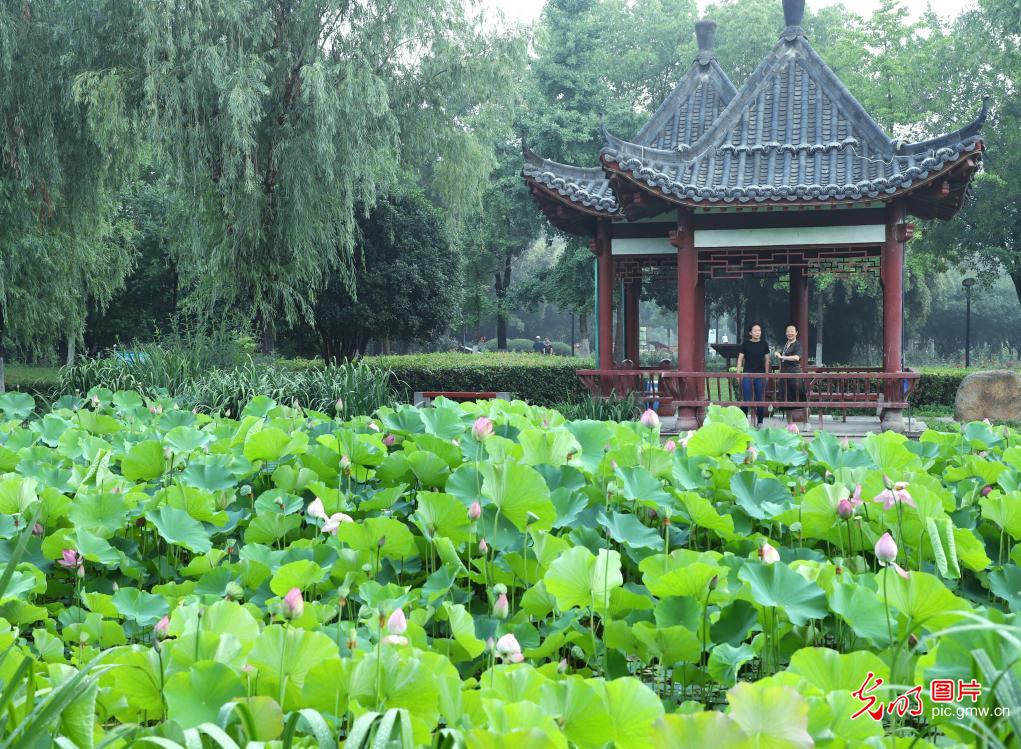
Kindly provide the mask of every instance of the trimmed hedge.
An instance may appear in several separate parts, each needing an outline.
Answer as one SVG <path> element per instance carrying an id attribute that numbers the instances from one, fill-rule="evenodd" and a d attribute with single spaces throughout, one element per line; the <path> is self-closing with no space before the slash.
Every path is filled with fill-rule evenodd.
<path id="1" fill-rule="evenodd" d="M 367 357 L 363 360 L 370 365 L 376 364 L 393 372 L 391 386 L 401 398 L 410 400 L 416 391 L 506 391 L 533 404 L 548 406 L 563 403 L 581 403 L 587 393 L 576 374 L 576 370 L 594 367 L 591 359 L 497 352 L 477 354 L 439 353 L 398 356 L 379 356 Z"/>
<path id="2" fill-rule="evenodd" d="M 927 367 L 921 369 L 921 376 L 911 393 L 909 400 L 912 406 L 916 407 L 929 406 L 952 406 L 955 400 L 957 389 L 966 375 L 975 370 L 968 370 L 961 368 L 945 368 Z"/>

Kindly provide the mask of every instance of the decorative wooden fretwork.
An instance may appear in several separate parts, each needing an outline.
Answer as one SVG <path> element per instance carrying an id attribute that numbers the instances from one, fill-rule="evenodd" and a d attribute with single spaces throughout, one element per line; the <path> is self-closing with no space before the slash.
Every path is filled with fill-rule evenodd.
<path id="1" fill-rule="evenodd" d="M 880 247 L 843 247 L 845 248 L 773 249 L 752 248 L 744 250 L 731 249 L 699 251 L 699 275 L 715 279 L 738 279 L 750 274 L 786 274 L 790 268 L 802 268 L 808 276 L 827 274 L 842 278 L 879 270 Z M 672 255 L 654 256 L 616 256 L 613 261 L 616 279 L 625 281 L 671 279 L 676 279 L 676 256 Z"/>

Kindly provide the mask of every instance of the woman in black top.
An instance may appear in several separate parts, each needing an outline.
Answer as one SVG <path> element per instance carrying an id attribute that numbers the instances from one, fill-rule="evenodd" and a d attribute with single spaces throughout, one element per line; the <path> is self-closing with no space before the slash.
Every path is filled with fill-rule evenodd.
<path id="1" fill-rule="evenodd" d="M 788 324 L 785 330 L 786 341 L 783 347 L 775 351 L 775 355 L 779 363 L 781 373 L 796 373 L 801 372 L 801 362 L 802 350 L 801 343 L 797 340 L 798 330 L 794 324 Z M 783 401 L 803 401 L 803 390 L 801 381 L 792 379 L 784 379 L 783 384 Z"/>
<path id="2" fill-rule="evenodd" d="M 757 323 L 753 323 L 748 330 L 748 337 L 740 346 L 737 362 L 737 373 L 745 372 L 753 374 L 765 373 L 769 371 L 769 345 L 762 337 L 762 327 Z M 747 402 L 753 400 L 753 393 L 755 402 L 764 402 L 765 377 L 741 378 L 742 394 L 742 399 Z M 760 426 L 766 415 L 766 407 L 756 407 L 755 425 Z M 747 414 L 749 409 L 742 408 Z"/>

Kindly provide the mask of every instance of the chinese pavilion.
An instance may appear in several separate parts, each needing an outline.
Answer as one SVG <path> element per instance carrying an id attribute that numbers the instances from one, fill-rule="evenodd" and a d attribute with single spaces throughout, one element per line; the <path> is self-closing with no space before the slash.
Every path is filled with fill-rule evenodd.
<path id="1" fill-rule="evenodd" d="M 547 161 L 525 148 L 523 177 L 550 222 L 568 233 L 592 237 L 590 245 L 596 257 L 597 369 L 578 372 L 588 388 L 598 395 L 646 390 L 651 379 L 681 428 L 696 426 L 710 401 L 742 406 L 735 374 L 705 372 L 705 279 L 737 278 L 749 273 L 789 273 L 790 318 L 808 341 L 808 277 L 822 273 L 844 275 L 879 270 L 883 305 L 883 367 L 839 370 L 809 367 L 808 356 L 801 356 L 801 373 L 767 375 L 771 403 L 790 408 L 839 409 L 877 407 L 884 429 L 902 429 L 901 413 L 917 374 L 904 366 L 902 354 L 904 248 L 914 229 L 906 217 L 949 219 L 959 211 L 984 149 L 979 133 L 987 112 L 986 100 L 978 117 L 960 130 L 914 144 L 891 138 L 868 114 L 808 42 L 802 24 L 805 0 L 782 0 L 786 26 L 777 44 L 740 89 L 735 89 L 714 54 L 715 22 L 696 23 L 699 53 L 680 82 L 631 141 L 605 131 L 599 167 L 587 168 Z M 638 308 L 642 279 L 677 278 L 677 369 L 643 369 L 639 363 Z M 616 284 L 622 284 L 623 351 L 614 359 L 613 296 Z M 783 380 L 800 380 L 802 396 L 797 403 L 778 397 Z"/>

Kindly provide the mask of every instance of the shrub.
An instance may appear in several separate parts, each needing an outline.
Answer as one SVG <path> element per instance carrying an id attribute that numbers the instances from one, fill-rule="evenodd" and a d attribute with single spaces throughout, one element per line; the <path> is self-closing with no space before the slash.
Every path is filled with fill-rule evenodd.
<path id="1" fill-rule="evenodd" d="M 531 403 L 546 406 L 557 404 L 582 402 L 587 393 L 576 374 L 576 370 L 594 366 L 591 359 L 497 352 L 489 354 L 473 354 L 446 353 L 393 356 L 366 357 L 362 361 L 372 366 L 381 366 L 391 372 L 391 387 L 401 400 L 410 400 L 415 391 L 504 391 Z"/>
<path id="2" fill-rule="evenodd" d="M 921 376 L 910 395 L 910 402 L 914 407 L 931 406 L 946 406 L 953 405 L 958 387 L 969 371 L 962 368 L 926 368 L 921 370 Z"/>
<path id="3" fill-rule="evenodd" d="M 643 409 L 643 402 L 633 393 L 622 399 L 607 399 L 594 397 L 586 393 L 578 402 L 558 404 L 555 408 L 569 420 L 589 420 L 622 422 L 635 420 L 641 416 Z"/>

